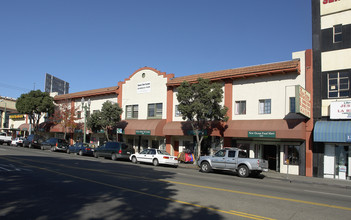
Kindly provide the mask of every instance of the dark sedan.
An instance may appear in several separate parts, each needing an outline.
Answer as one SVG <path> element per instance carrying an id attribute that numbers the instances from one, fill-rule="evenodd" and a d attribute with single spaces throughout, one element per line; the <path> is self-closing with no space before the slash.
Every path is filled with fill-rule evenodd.
<path id="1" fill-rule="evenodd" d="M 82 156 L 83 155 L 88 155 L 93 156 L 94 151 L 95 147 L 95 145 L 93 144 L 84 143 L 78 142 L 73 145 L 69 146 L 68 150 L 67 148 L 67 153 L 75 153 Z"/>
<path id="2" fill-rule="evenodd" d="M 41 143 L 41 149 L 44 150 L 48 149 L 54 152 L 57 151 L 61 151 L 66 152 L 68 148 L 69 145 L 68 144 L 64 139 L 54 138 L 50 138 Z"/>

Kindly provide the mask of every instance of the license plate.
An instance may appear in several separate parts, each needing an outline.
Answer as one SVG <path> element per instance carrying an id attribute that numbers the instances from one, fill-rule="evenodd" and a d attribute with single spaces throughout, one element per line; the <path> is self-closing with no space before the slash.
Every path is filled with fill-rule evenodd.
<path id="1" fill-rule="evenodd" d="M 129 152 L 127 152 L 127 154 L 132 154 Z"/>

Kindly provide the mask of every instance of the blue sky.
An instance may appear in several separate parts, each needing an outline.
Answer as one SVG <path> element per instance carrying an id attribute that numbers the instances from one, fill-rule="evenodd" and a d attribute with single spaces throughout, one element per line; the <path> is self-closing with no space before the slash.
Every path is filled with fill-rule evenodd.
<path id="1" fill-rule="evenodd" d="M 35 88 L 44 90 L 46 72 L 70 83 L 70 93 L 113 86 L 127 78 L 137 70 L 145 66 L 152 67 L 167 73 L 173 73 L 176 77 L 213 71 L 291 60 L 291 52 L 310 49 L 312 45 L 311 2 L 307 0 L 296 0 L 292 1 L 272 0 L 267 1 L 259 0 L 249 1 L 227 0 L 26 0 L 0 0 L 0 95 L 15 98 Z"/>

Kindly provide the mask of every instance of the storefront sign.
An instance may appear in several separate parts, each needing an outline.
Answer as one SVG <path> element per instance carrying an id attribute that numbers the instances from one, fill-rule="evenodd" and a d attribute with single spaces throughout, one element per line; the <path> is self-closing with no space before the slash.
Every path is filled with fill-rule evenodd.
<path id="1" fill-rule="evenodd" d="M 311 117 L 311 104 L 312 106 L 311 100 L 311 96 L 309 92 L 307 91 L 302 87 L 298 85 L 296 86 L 295 87 L 295 112 L 309 118 Z"/>
<path id="2" fill-rule="evenodd" d="M 24 119 L 24 115 L 22 114 L 13 114 L 15 115 L 10 115 L 9 118 L 15 120 Z"/>
<path id="3" fill-rule="evenodd" d="M 149 130 L 136 130 L 136 133 L 134 134 L 139 135 L 151 135 L 151 131 Z"/>
<path id="4" fill-rule="evenodd" d="M 330 119 L 351 119 L 351 101 L 345 101 L 341 102 L 332 102 L 330 105 Z"/>
<path id="5" fill-rule="evenodd" d="M 253 137 L 268 138 L 275 138 L 276 136 L 276 132 L 274 131 L 248 131 L 248 137 Z"/>
<path id="6" fill-rule="evenodd" d="M 138 83 L 137 86 L 137 93 L 147 93 L 151 91 L 151 82 L 144 82 L 142 83 Z"/>
<path id="7" fill-rule="evenodd" d="M 123 133 L 123 129 L 121 128 L 117 128 L 116 130 L 117 134 L 122 134 Z"/>

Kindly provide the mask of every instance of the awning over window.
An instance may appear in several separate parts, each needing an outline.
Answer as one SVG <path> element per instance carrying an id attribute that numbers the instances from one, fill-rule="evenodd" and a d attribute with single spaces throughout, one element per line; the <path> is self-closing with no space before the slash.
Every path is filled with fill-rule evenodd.
<path id="1" fill-rule="evenodd" d="M 332 143 L 339 142 L 345 143 L 346 142 L 351 142 L 351 121 L 317 121 L 314 127 L 314 141 L 317 142 L 328 142 Z"/>
<path id="2" fill-rule="evenodd" d="M 117 124 L 117 128 L 122 128 L 124 132 L 124 134 L 131 135 L 145 135 L 160 136 L 164 136 L 163 133 L 163 128 L 166 123 L 166 119 L 152 119 L 148 120 L 125 120 L 118 123 Z"/>
<path id="3" fill-rule="evenodd" d="M 21 124 L 18 128 L 19 130 L 24 131 L 28 131 L 29 129 L 29 124 L 27 123 L 23 123 L 25 124 Z"/>

